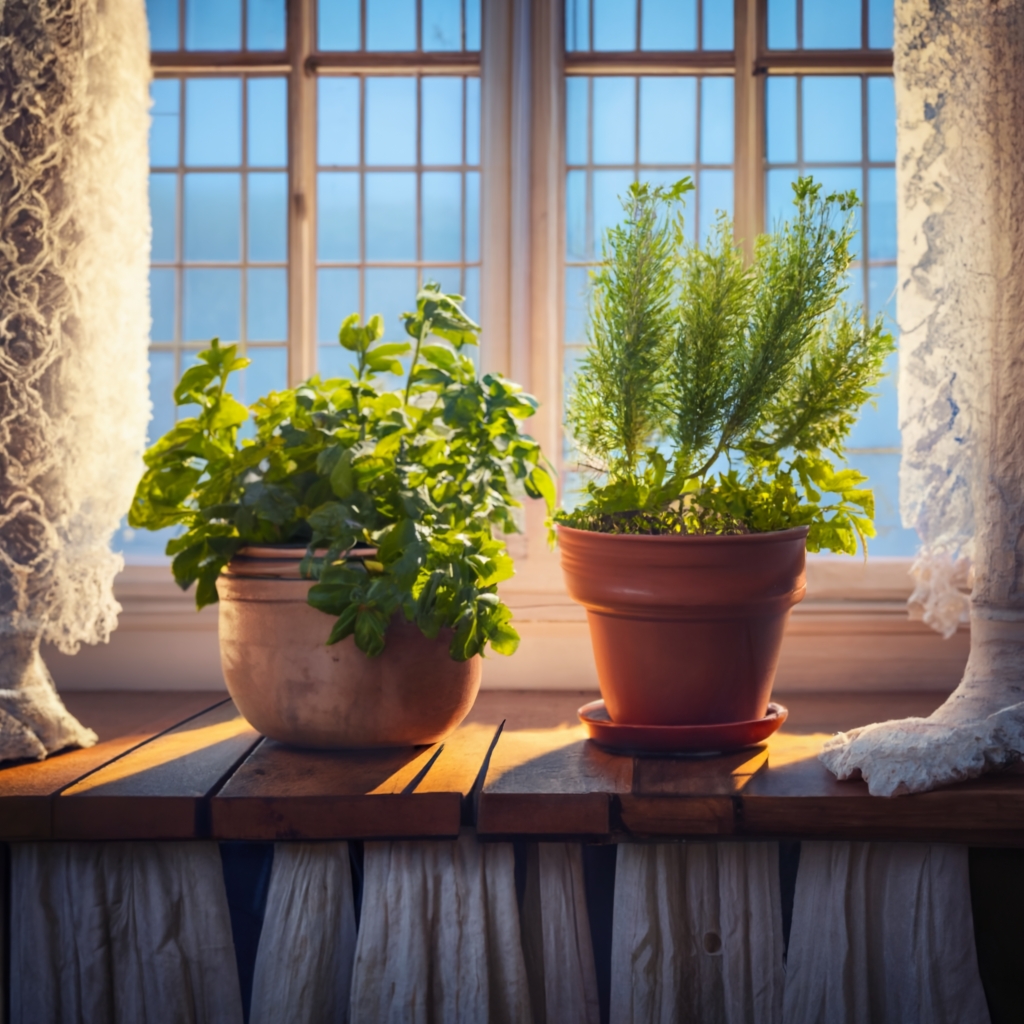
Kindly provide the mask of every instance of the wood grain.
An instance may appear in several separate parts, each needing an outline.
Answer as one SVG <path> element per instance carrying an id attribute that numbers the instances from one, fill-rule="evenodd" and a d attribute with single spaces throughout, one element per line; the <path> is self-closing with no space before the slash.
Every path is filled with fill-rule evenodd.
<path id="1" fill-rule="evenodd" d="M 209 833 L 204 813 L 206 800 L 260 738 L 254 729 L 243 719 L 230 699 L 157 737 L 103 767 L 66 789 L 53 804 L 53 837 L 59 839 L 181 839 L 201 837 Z"/>
<path id="2" fill-rule="evenodd" d="M 457 837 L 465 806 L 497 730 L 491 726 L 464 725 L 442 743 L 431 747 L 368 751 L 317 751 L 292 749 L 269 740 L 259 745 L 211 802 L 212 833 L 219 838 L 262 840 L 277 839 L 376 839 L 429 837 Z"/>
<path id="3" fill-rule="evenodd" d="M 70 750 L 53 756 L 42 762 L 8 762 L 0 767 L 0 841 L 47 839 L 52 837 L 52 801 L 63 789 L 183 721 L 224 702 L 223 693 L 183 692 L 120 693 L 112 692 L 90 693 L 81 692 L 64 695 L 66 705 L 79 719 L 97 732 L 101 742 L 90 748 Z"/>

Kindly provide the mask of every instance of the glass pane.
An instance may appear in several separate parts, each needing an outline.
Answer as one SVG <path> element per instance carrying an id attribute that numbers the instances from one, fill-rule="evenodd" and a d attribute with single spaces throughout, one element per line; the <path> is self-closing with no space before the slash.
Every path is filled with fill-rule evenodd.
<path id="1" fill-rule="evenodd" d="M 583 260 L 591 258 L 592 254 L 587 245 L 586 230 L 586 190 L 587 172 L 582 170 L 568 171 L 566 178 L 566 219 L 567 245 L 566 258 L 572 260 Z"/>
<path id="2" fill-rule="evenodd" d="M 896 330 L 896 300 L 897 268 L 893 266 L 869 267 L 868 280 L 868 314 L 873 318 L 879 313 L 883 313 L 887 317 L 886 325 L 889 330 Z"/>
<path id="3" fill-rule="evenodd" d="M 697 0 L 642 0 L 641 17 L 641 50 L 695 50 L 697 43 Z"/>
<path id="4" fill-rule="evenodd" d="M 288 294 L 287 271 L 282 269 L 252 269 L 247 272 L 247 340 L 252 341 L 287 341 Z"/>
<path id="5" fill-rule="evenodd" d="M 416 256 L 416 177 L 415 173 L 391 172 L 365 174 L 366 258 L 372 260 L 414 260 Z"/>
<path id="6" fill-rule="evenodd" d="M 154 262 L 173 262 L 176 257 L 176 198 L 177 177 L 174 173 L 150 174 L 149 183 L 149 195 L 152 229 L 151 257 Z"/>
<path id="7" fill-rule="evenodd" d="M 480 261 L 480 247 L 479 243 L 480 233 L 479 223 L 480 199 L 480 172 L 468 172 L 466 176 L 466 246 L 465 261 L 470 262 Z"/>
<path id="8" fill-rule="evenodd" d="M 457 262 L 461 256 L 461 225 L 462 189 L 461 174 L 457 172 L 430 172 L 422 175 L 422 258 L 426 260 L 448 261 Z"/>
<path id="9" fill-rule="evenodd" d="M 868 548 L 871 556 L 895 556 L 908 557 L 915 554 L 920 543 L 916 531 L 902 527 L 899 512 L 899 474 L 900 454 L 858 454 L 851 457 L 851 463 L 869 477 L 868 486 L 874 490 L 875 500 L 875 525 L 878 536 L 868 541 Z"/>
<path id="10" fill-rule="evenodd" d="M 573 76 L 566 78 L 566 160 L 568 164 L 585 164 L 587 160 L 587 140 L 588 130 L 587 121 L 589 78 Z M 643 118 L 643 99 L 641 107 Z"/>
<path id="11" fill-rule="evenodd" d="M 317 11 L 317 23 L 318 45 L 320 50 L 350 51 L 360 49 L 360 0 L 319 0 Z"/>
<path id="12" fill-rule="evenodd" d="M 895 260 L 897 255 L 896 246 L 896 220 L 895 171 L 891 169 L 871 169 L 868 173 L 868 192 L 869 260 Z"/>
<path id="13" fill-rule="evenodd" d="M 636 50 L 637 11 L 636 0 L 593 0 L 594 34 L 594 49 L 609 51 Z"/>
<path id="14" fill-rule="evenodd" d="M 769 76 L 766 83 L 766 128 L 767 160 L 773 163 L 788 163 L 797 161 L 797 136 L 796 93 L 797 81 L 796 77 Z"/>
<path id="15" fill-rule="evenodd" d="M 412 78 L 376 77 L 365 80 L 366 100 L 365 141 L 366 163 L 372 165 L 412 165 L 416 163 L 417 112 L 416 107 L 416 80 Z"/>
<path id="16" fill-rule="evenodd" d="M 287 167 L 287 83 L 285 78 L 253 78 L 248 80 L 248 161 L 251 166 Z"/>
<path id="17" fill-rule="evenodd" d="M 768 48 L 774 50 L 796 49 L 796 6 L 797 0 L 768 0 Z"/>
<path id="18" fill-rule="evenodd" d="M 594 209 L 593 213 L 595 250 L 599 255 L 603 243 L 605 231 L 621 221 L 623 214 L 622 204 L 619 197 L 624 195 L 634 177 L 632 171 L 598 171 L 593 174 Z"/>
<path id="19" fill-rule="evenodd" d="M 566 50 L 570 52 L 590 50 L 589 5 L 589 0 L 566 0 L 565 16 Z"/>
<path id="20" fill-rule="evenodd" d="M 437 77 L 424 77 L 421 82 L 422 120 L 421 125 L 422 163 L 427 164 L 442 164 L 457 165 L 462 163 L 462 126 L 463 80 L 459 78 Z"/>
<path id="21" fill-rule="evenodd" d="M 697 191 L 697 198 L 699 206 L 699 238 L 704 239 L 713 228 L 717 215 L 721 210 L 732 217 L 734 192 L 733 187 L 733 172 L 729 170 L 707 170 L 700 173 Z"/>
<path id="22" fill-rule="evenodd" d="M 238 342 L 240 334 L 240 269 L 210 269 L 204 268 L 184 270 L 183 337 L 185 341 L 207 341 L 216 336 L 226 342 Z"/>
<path id="23" fill-rule="evenodd" d="M 365 0 L 366 8 L 366 50 L 389 51 L 416 50 L 416 7 L 415 0 Z"/>
<path id="24" fill-rule="evenodd" d="M 186 106 L 185 163 L 192 166 L 235 166 L 241 163 L 241 81 L 236 78 L 197 78 L 186 80 Z"/>
<path id="25" fill-rule="evenodd" d="M 400 314 L 414 308 L 417 288 L 417 274 L 415 268 L 374 268 L 365 270 L 365 313 L 367 317 L 376 313 L 383 315 L 385 326 L 384 339 L 389 340 L 407 340 Z"/>
<path id="26" fill-rule="evenodd" d="M 590 270 L 586 267 L 571 267 L 566 267 L 565 290 L 565 343 L 581 343 L 586 341 L 586 328 L 590 289 Z"/>
<path id="27" fill-rule="evenodd" d="M 896 376 L 898 355 L 894 353 L 889 356 L 886 366 L 886 375 L 877 387 L 875 401 L 864 406 L 859 419 L 849 435 L 848 448 L 872 448 L 899 447 L 901 443 L 898 420 Z M 853 465 L 859 467 L 859 455 L 851 458 Z"/>
<path id="28" fill-rule="evenodd" d="M 152 323 L 149 338 L 153 341 L 173 341 L 175 337 L 175 320 L 176 304 L 175 269 L 151 268 L 149 274 L 150 302 Z"/>
<path id="29" fill-rule="evenodd" d="M 702 45 L 705 50 L 731 50 L 734 46 L 734 5 L 728 0 L 703 0 L 703 34 Z"/>
<path id="30" fill-rule="evenodd" d="M 318 118 L 317 122 L 318 144 L 318 164 L 323 165 L 357 165 L 359 161 L 359 81 L 355 78 L 321 77 L 318 81 Z"/>
<path id="31" fill-rule="evenodd" d="M 241 0 L 186 0 L 186 50 L 238 50 L 241 46 Z"/>
<path id="32" fill-rule="evenodd" d="M 793 169 L 782 169 L 778 170 L 769 170 L 766 175 L 766 231 L 773 231 L 781 222 L 791 219 L 794 213 L 792 184 L 800 175 L 800 171 Z"/>
<path id="33" fill-rule="evenodd" d="M 869 77 L 867 81 L 868 99 L 868 156 L 870 161 L 895 161 L 896 125 L 893 78 L 889 77 Z"/>
<path id="34" fill-rule="evenodd" d="M 869 35 L 868 44 L 870 48 L 892 49 L 893 45 L 894 21 L 893 0 L 869 0 Z"/>
<path id="35" fill-rule="evenodd" d="M 179 138 L 180 81 L 176 79 L 156 79 L 151 82 L 150 92 L 153 103 L 151 110 L 152 118 L 149 137 L 150 163 L 154 166 L 176 166 L 178 162 Z"/>
<path id="36" fill-rule="evenodd" d="M 240 175 L 236 173 L 189 173 L 184 176 L 184 258 L 188 261 L 237 261 L 240 257 Z"/>
<path id="37" fill-rule="evenodd" d="M 481 5 L 480 0 L 464 0 L 465 6 L 465 50 L 470 51 L 479 51 L 481 47 Z"/>
<path id="38" fill-rule="evenodd" d="M 463 292 L 465 300 L 463 307 L 468 316 L 479 324 L 480 322 L 480 271 L 478 267 L 470 267 L 465 270 L 464 277 L 465 282 Z M 475 352 L 473 357 L 476 362 Z"/>
<path id="39" fill-rule="evenodd" d="M 359 174 L 347 173 L 318 173 L 317 232 L 317 255 L 320 260 L 339 261 L 355 261 L 359 259 Z"/>
<path id="40" fill-rule="evenodd" d="M 179 10 L 177 0 L 146 0 L 146 9 L 150 38 L 150 49 L 156 51 L 178 50 L 179 46 Z"/>
<path id="41" fill-rule="evenodd" d="M 480 100 L 480 79 L 475 77 L 466 78 L 466 163 L 473 166 L 480 164 L 480 129 L 481 123 Z"/>
<path id="42" fill-rule="evenodd" d="M 640 162 L 644 164 L 693 164 L 696 159 L 696 110 L 697 80 L 693 77 L 659 77 L 640 78 Z M 624 156 L 617 162 L 631 162 L 631 153 L 622 148 Z M 631 99 L 631 95 L 621 101 L 623 108 Z M 631 134 L 623 142 L 632 143 Z"/>
<path id="43" fill-rule="evenodd" d="M 284 0 L 247 0 L 247 49 L 252 50 L 284 50 L 286 45 L 286 25 Z"/>
<path id="44" fill-rule="evenodd" d="M 147 443 L 151 444 L 174 426 L 175 420 L 175 406 L 173 400 L 173 391 L 176 384 L 175 355 L 173 351 L 151 351 L 149 353 L 149 389 L 150 399 L 153 405 L 152 416 L 147 428 Z"/>
<path id="45" fill-rule="evenodd" d="M 803 48 L 810 49 L 861 48 L 861 0 L 803 0 L 804 6 L 803 35 Z"/>
<path id="46" fill-rule="evenodd" d="M 635 94 L 636 80 L 631 77 L 602 77 L 593 79 L 593 159 L 595 163 L 633 163 L 635 158 Z"/>
<path id="47" fill-rule="evenodd" d="M 254 261 L 283 262 L 287 261 L 287 221 L 288 181 L 286 173 L 253 173 L 248 176 L 248 237 L 249 259 Z"/>
<path id="48" fill-rule="evenodd" d="M 701 162 L 706 163 L 733 163 L 734 136 L 733 122 L 734 116 L 734 100 L 733 79 L 729 77 L 704 77 L 701 83 Z"/>
<path id="49" fill-rule="evenodd" d="M 317 337 L 320 342 L 333 342 L 340 350 L 337 339 L 340 326 L 344 319 L 354 312 L 359 312 L 359 271 L 355 269 L 322 268 L 317 271 Z"/>
<path id="50" fill-rule="evenodd" d="M 861 129 L 861 80 L 857 77 L 806 76 L 802 80 L 804 160 L 809 161 L 860 161 L 862 152 Z"/>
<path id="51" fill-rule="evenodd" d="M 242 371 L 241 394 L 235 395 L 243 404 L 250 405 L 274 391 L 279 391 L 287 388 L 287 348 L 275 348 L 247 348 L 246 355 L 251 361 L 251 365 Z"/>
<path id="52" fill-rule="evenodd" d="M 864 182 L 861 167 L 852 167 L 830 168 L 810 168 L 803 173 L 812 175 L 816 181 L 822 184 L 824 194 L 854 190 L 863 201 L 864 195 Z M 854 229 L 856 234 L 851 244 L 850 250 L 854 259 L 859 259 L 861 254 L 861 239 L 860 235 L 862 208 L 858 206 L 854 213 Z M 849 302 L 864 302 L 863 282 L 859 281 L 856 293 L 848 297 Z"/>
<path id="53" fill-rule="evenodd" d="M 462 49 L 461 0 L 422 0 L 422 50 L 427 51 L 453 51 Z"/>

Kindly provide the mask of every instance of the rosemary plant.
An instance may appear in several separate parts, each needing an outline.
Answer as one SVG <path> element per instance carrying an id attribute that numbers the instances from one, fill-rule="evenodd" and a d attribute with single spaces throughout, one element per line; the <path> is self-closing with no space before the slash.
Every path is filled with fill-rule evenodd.
<path id="1" fill-rule="evenodd" d="M 845 464 L 845 443 L 862 405 L 871 399 L 894 343 L 880 316 L 869 322 L 860 307 L 843 302 L 857 196 L 852 192 L 826 195 L 810 177 L 794 183 L 795 216 L 757 241 L 753 266 L 746 266 L 723 214 L 703 248 L 684 240 L 681 203 L 692 186 L 687 178 L 669 189 L 634 183 L 624 199 L 625 220 L 607 233 L 602 267 L 595 273 L 588 348 L 572 387 L 566 416 L 584 467 L 591 472 L 583 505 L 557 515 L 558 522 L 579 528 L 614 533 L 746 533 L 809 526 L 807 549 L 854 553 L 873 534 L 874 499 L 863 474 Z"/>

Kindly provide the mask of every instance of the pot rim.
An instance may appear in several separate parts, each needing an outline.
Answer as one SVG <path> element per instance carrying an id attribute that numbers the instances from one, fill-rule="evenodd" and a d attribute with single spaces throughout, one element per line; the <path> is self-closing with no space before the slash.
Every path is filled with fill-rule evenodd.
<path id="1" fill-rule="evenodd" d="M 612 542 L 699 544 L 709 544 L 736 543 L 747 544 L 768 543 L 806 537 L 810 526 L 800 526 L 779 530 L 744 534 L 708 535 L 674 534 L 651 535 L 647 534 L 615 534 L 579 529 L 556 523 L 556 530 L 559 535 L 564 531 L 568 540 L 586 537 L 596 537 Z"/>

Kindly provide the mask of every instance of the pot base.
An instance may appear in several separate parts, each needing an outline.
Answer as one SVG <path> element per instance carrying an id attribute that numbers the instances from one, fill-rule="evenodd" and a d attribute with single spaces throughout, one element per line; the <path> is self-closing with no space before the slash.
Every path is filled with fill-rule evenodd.
<path id="1" fill-rule="evenodd" d="M 604 700 L 597 700 L 580 707 L 577 714 L 595 743 L 612 753 L 634 756 L 655 756 L 706 757 L 740 750 L 761 743 L 780 728 L 788 716 L 788 709 L 777 703 L 770 703 L 765 717 L 751 721 L 697 725 L 638 725 L 612 722 L 608 714 Z"/>

